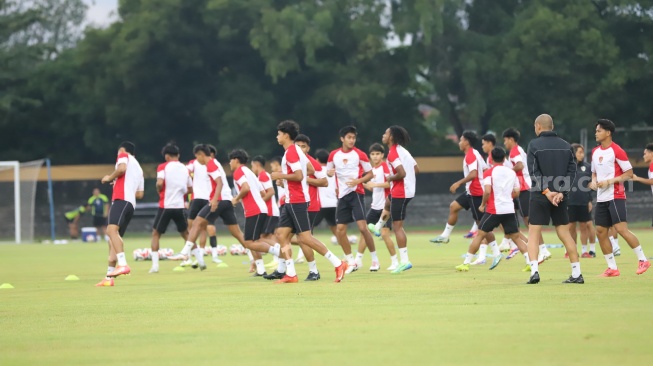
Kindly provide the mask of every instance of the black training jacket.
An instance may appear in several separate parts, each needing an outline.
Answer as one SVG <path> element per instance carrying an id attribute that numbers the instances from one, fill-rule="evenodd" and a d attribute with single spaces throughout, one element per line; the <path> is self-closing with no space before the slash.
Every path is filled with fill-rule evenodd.
<path id="1" fill-rule="evenodd" d="M 531 194 L 531 200 L 542 200 L 547 201 L 547 198 L 541 193 L 547 189 L 551 191 L 564 193 L 566 197 L 576 174 L 576 161 L 569 143 L 561 138 L 554 131 L 544 131 L 536 138 L 529 143 L 527 151 L 527 162 L 532 181 Z"/>
<path id="2" fill-rule="evenodd" d="M 590 163 L 582 162 L 578 162 L 575 178 L 572 184 L 572 188 L 569 194 L 568 206 L 587 206 L 589 202 L 593 201 L 594 191 L 588 188 L 591 181 L 592 175 Z"/>

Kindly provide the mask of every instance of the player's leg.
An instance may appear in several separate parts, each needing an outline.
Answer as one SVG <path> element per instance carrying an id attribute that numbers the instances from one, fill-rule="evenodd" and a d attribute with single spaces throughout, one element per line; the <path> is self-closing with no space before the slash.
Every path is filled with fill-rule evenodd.
<path id="1" fill-rule="evenodd" d="M 170 218 L 165 209 L 159 208 L 155 217 L 152 230 L 151 241 L 151 252 L 152 266 L 148 273 L 158 273 L 159 269 L 159 256 L 160 242 L 160 238 L 165 232 L 169 223 Z"/>
<path id="2" fill-rule="evenodd" d="M 114 221 L 109 221 L 108 234 L 111 240 L 112 250 L 116 253 L 117 265 L 114 271 L 108 276 L 115 277 L 122 275 L 130 274 L 130 269 L 127 263 L 124 251 L 124 244 L 122 237 L 125 233 L 133 215 L 134 211 L 132 204 L 126 201 L 114 201 L 110 210 L 110 215 Z"/>
<path id="3" fill-rule="evenodd" d="M 531 272 L 531 276 L 527 284 L 535 284 L 540 282 L 538 264 L 539 263 L 541 230 L 543 225 L 548 225 L 551 219 L 551 212 L 553 205 L 547 201 L 538 199 L 529 202 L 531 216 L 529 217 L 528 236 L 528 245 L 527 243 Z"/>
<path id="4" fill-rule="evenodd" d="M 447 223 L 444 230 L 441 235 L 437 237 L 430 240 L 431 242 L 436 243 L 449 243 L 449 237 L 455 226 L 457 222 L 458 218 L 458 214 L 461 209 L 469 210 L 470 206 L 470 201 L 465 192 L 457 197 L 454 201 L 452 201 L 449 207 L 449 214 L 448 218 Z"/>
<path id="5" fill-rule="evenodd" d="M 385 201 L 384 208 L 381 213 L 381 214 L 376 223 L 368 223 L 368 229 L 373 234 L 378 237 L 381 235 L 381 231 L 383 227 L 386 227 L 387 223 L 390 219 L 391 196 L 387 196 Z"/>
<path id="6" fill-rule="evenodd" d="M 586 226 L 588 240 L 589 244 L 589 256 L 593 258 L 596 257 L 596 230 L 590 217 L 590 220 L 584 223 L 585 228 Z"/>
<path id="7" fill-rule="evenodd" d="M 391 205 L 391 215 L 393 231 L 394 231 L 399 253 L 400 260 L 400 264 L 398 268 L 391 273 L 395 274 L 403 272 L 412 268 L 412 264 L 409 259 L 407 244 L 407 236 L 403 226 L 406 215 L 406 210 L 411 198 L 406 198 L 398 199 L 392 198 Z"/>
<path id="8" fill-rule="evenodd" d="M 561 201 L 558 205 L 551 208 L 551 221 L 555 228 L 557 236 L 562 242 L 568 254 L 571 267 L 571 276 L 562 283 L 571 283 L 580 284 L 585 283 L 581 273 L 581 268 L 579 260 L 579 256 L 576 243 L 572 237 L 569 228 L 569 216 L 567 204 L 567 201 Z"/>
<path id="9" fill-rule="evenodd" d="M 613 225 L 616 231 L 628 244 L 635 253 L 638 260 L 638 268 L 636 272 L 638 274 L 642 274 L 647 271 L 650 266 L 650 263 L 644 253 L 638 238 L 629 230 L 627 222 L 626 204 L 626 200 L 614 200 L 610 202 L 610 212 L 613 219 Z"/>
<path id="10" fill-rule="evenodd" d="M 620 256 L 621 254 L 620 250 L 620 246 L 618 242 L 618 232 L 613 226 L 609 228 L 609 238 L 608 238 L 610 242 L 612 247 L 613 253 L 616 256 Z"/>
<path id="11" fill-rule="evenodd" d="M 352 213 L 353 206 L 351 203 L 351 195 L 357 193 L 353 192 L 343 197 L 338 200 L 336 218 L 337 225 L 336 232 L 336 238 L 344 253 L 348 264 L 348 274 L 358 269 L 355 263 L 347 233 L 347 225 L 354 221 Z"/>
<path id="12" fill-rule="evenodd" d="M 97 287 L 107 287 L 114 286 L 114 281 L 113 277 L 108 276 L 114 271 L 117 264 L 117 257 L 115 253 L 110 241 L 111 240 L 107 241 L 108 249 L 108 265 L 105 278 L 95 285 Z"/>
<path id="13" fill-rule="evenodd" d="M 455 269 L 460 272 L 466 272 L 470 270 L 470 265 L 473 261 L 473 257 L 478 251 L 480 249 L 481 243 L 485 238 L 486 232 L 479 228 L 476 237 L 473 238 L 468 248 L 468 252 L 466 253 L 465 258 L 463 264 L 456 266 Z"/>
<path id="14" fill-rule="evenodd" d="M 393 271 L 400 265 L 398 260 L 394 242 L 393 241 L 391 235 L 391 223 L 387 223 L 386 226 L 382 228 L 381 235 L 385 243 L 387 248 L 390 255 L 391 265 L 386 270 Z"/>
<path id="15" fill-rule="evenodd" d="M 612 245 L 610 241 L 610 229 L 613 225 L 609 207 L 610 202 L 597 202 L 595 209 L 595 217 L 596 233 L 600 246 L 608 267 L 601 276 L 606 277 L 615 277 L 620 275 L 614 254 Z"/>

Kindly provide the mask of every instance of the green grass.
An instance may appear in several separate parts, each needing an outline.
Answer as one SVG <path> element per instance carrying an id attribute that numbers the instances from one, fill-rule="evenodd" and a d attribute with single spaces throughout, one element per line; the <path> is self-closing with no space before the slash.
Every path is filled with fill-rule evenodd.
<path id="1" fill-rule="evenodd" d="M 210 264 L 208 271 L 171 272 L 176 263 L 162 261 L 160 274 L 147 274 L 151 262 L 131 262 L 132 276 L 118 278 L 114 288 L 94 288 L 106 269 L 106 247 L 101 244 L 37 245 L 0 245 L 0 283 L 12 283 L 16 289 L 0 290 L 0 365 L 95 365 L 99 364 L 142 365 L 218 364 L 299 365 L 367 364 L 600 365 L 646 364 L 653 354 L 649 332 L 653 319 L 652 273 L 636 276 L 636 258 L 623 242 L 623 255 L 618 258 L 622 276 L 608 279 L 596 277 L 607 267 L 602 257 L 581 260 L 586 285 L 561 285 L 571 271 L 561 249 L 551 249 L 555 257 L 541 266 L 542 283 L 533 287 L 524 284 L 529 274 L 521 272 L 524 264 L 522 257 L 503 262 L 494 272 L 485 267 L 473 267 L 469 273 L 456 273 L 452 268 L 463 261 L 460 256 L 466 252 L 467 242 L 457 232 L 449 245 L 435 246 L 428 242 L 429 234 L 409 234 L 410 257 L 415 268 L 401 275 L 358 271 L 336 285 L 332 268 L 324 258 L 318 258 L 322 281 L 278 286 L 262 279 L 248 277 L 246 257 L 222 257 L 231 267 L 221 270 Z M 635 230 L 649 256 L 653 256 L 653 230 Z M 127 252 L 149 245 L 146 238 L 127 238 Z M 182 243 L 169 235 L 161 245 L 179 250 Z M 377 241 L 383 270 L 389 264 L 387 251 Z M 72 282 L 63 280 L 68 274 L 75 274 L 82 280 Z M 300 279 L 307 275 L 306 265 L 298 265 Z M 550 232 L 544 236 L 547 242 L 556 242 Z M 219 238 L 224 245 L 234 240 Z M 338 255 L 342 251 L 329 244 Z"/>

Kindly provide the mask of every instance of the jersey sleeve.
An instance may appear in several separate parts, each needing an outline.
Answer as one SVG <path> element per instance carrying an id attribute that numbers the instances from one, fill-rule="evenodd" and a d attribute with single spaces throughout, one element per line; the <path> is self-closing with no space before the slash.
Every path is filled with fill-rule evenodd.
<path id="1" fill-rule="evenodd" d="M 337 150 L 333 150 L 329 155 L 327 162 L 326 169 L 329 170 L 335 169 L 334 159 L 335 153 L 336 155 Z"/>
<path id="2" fill-rule="evenodd" d="M 388 156 L 388 161 L 395 169 L 402 165 L 402 162 L 396 150 L 396 148 L 392 148 L 389 153 Z"/>
<path id="3" fill-rule="evenodd" d="M 357 153 L 359 157 L 359 163 L 362 168 L 363 168 L 363 172 L 366 173 L 372 170 L 372 167 L 370 163 L 369 158 L 364 152 L 359 149 L 357 149 Z"/>
<path id="4" fill-rule="evenodd" d="M 137 188 L 137 192 L 141 192 L 144 191 L 144 177 L 141 173 L 139 180 L 138 186 Z"/>
<path id="5" fill-rule="evenodd" d="M 157 168 L 157 179 L 165 179 L 165 168 L 166 164 L 164 163 L 165 164 L 160 164 Z"/>
<path id="6" fill-rule="evenodd" d="M 109 201 L 108 197 L 106 195 L 102 194 L 99 196 L 101 200 L 105 203 L 108 203 Z"/>
<path id="7" fill-rule="evenodd" d="M 296 171 L 301 170 L 301 165 L 299 155 L 297 152 L 297 148 L 296 145 L 292 145 L 291 148 L 288 149 L 286 153 L 286 162 L 287 164 L 290 168 L 292 172 Z"/>
<path id="8" fill-rule="evenodd" d="M 314 176 L 318 179 L 326 178 L 327 176 L 325 171 L 320 164 L 316 161 L 312 159 L 311 158 L 311 163 L 315 171 Z"/>
<path id="9" fill-rule="evenodd" d="M 491 185 L 492 183 L 491 177 L 492 173 L 493 170 L 491 169 L 487 170 L 483 173 L 483 185 Z"/>
<path id="10" fill-rule="evenodd" d="M 209 161 L 206 165 L 208 175 L 214 180 L 220 177 L 220 170 L 221 170 L 214 161 Z"/>
<path id="11" fill-rule="evenodd" d="M 234 172 L 233 176 L 234 182 L 235 182 L 240 186 L 241 186 L 245 183 L 247 183 L 247 179 L 243 171 L 242 167 L 240 167 Z"/>
<path id="12" fill-rule="evenodd" d="M 478 170 L 478 164 L 476 156 L 472 153 L 474 152 L 466 154 L 465 159 L 465 164 L 470 172 L 474 170 Z M 470 152 L 473 150 L 469 150 Z"/>
<path id="13" fill-rule="evenodd" d="M 189 172 L 193 173 L 194 171 L 194 161 L 196 160 L 192 160 L 187 163 L 186 168 L 187 168 Z"/>
<path id="14" fill-rule="evenodd" d="M 524 163 L 522 157 L 521 152 L 520 154 L 518 146 L 516 146 L 510 150 L 510 161 L 515 165 L 519 162 L 520 162 Z"/>
<path id="15" fill-rule="evenodd" d="M 615 158 L 618 165 L 619 165 L 623 172 L 625 172 L 633 169 L 631 164 L 628 159 L 627 153 L 620 147 L 612 145 L 615 151 Z"/>
<path id="16" fill-rule="evenodd" d="M 384 181 L 387 181 L 387 177 L 390 175 L 390 171 L 388 166 L 386 162 L 384 162 L 380 165 L 382 165 L 383 173 L 385 178 Z"/>
<path id="17" fill-rule="evenodd" d="M 93 204 L 95 200 L 95 196 L 91 196 L 88 200 L 88 205 L 92 205 Z"/>
<path id="18" fill-rule="evenodd" d="M 266 190 L 270 188 L 273 188 L 273 185 L 269 175 L 265 172 L 262 172 L 259 176 L 258 178 L 260 183 L 262 187 L 262 190 Z"/>
<path id="19" fill-rule="evenodd" d="M 117 165 L 122 164 L 126 164 L 128 163 L 129 155 L 126 153 L 119 153 L 117 157 L 116 163 Z"/>

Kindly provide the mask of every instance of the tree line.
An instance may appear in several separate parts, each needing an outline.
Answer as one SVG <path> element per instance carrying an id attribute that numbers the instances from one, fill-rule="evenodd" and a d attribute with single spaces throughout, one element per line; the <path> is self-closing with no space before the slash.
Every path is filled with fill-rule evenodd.
<path id="1" fill-rule="evenodd" d="M 86 8 L 81 0 L 0 0 L 0 160 L 26 160 L 48 156 L 57 164 L 110 162 L 120 140 L 134 140 L 141 162 L 158 162 L 160 147 L 174 140 L 188 157 L 195 142 L 214 143 L 221 152 L 239 146 L 253 154 L 278 155 L 274 129 L 279 120 L 295 119 L 312 139 L 314 147 L 334 148 L 339 144 L 337 129 L 351 123 L 359 128 L 361 149 L 378 140 L 387 126 L 400 123 L 412 134 L 411 152 L 415 155 L 455 154 L 457 147 L 447 136 L 460 134 L 467 129 L 499 132 L 510 126 L 520 128 L 526 137 L 533 136 L 532 121 L 539 113 L 551 113 L 562 136 L 575 141 L 581 128 L 592 128 L 596 117 L 611 118 L 620 126 L 646 126 L 653 122 L 653 2 L 618 0 L 332 0 L 328 1 L 280 0 L 120 0 L 118 19 L 106 28 L 82 27 Z"/>

